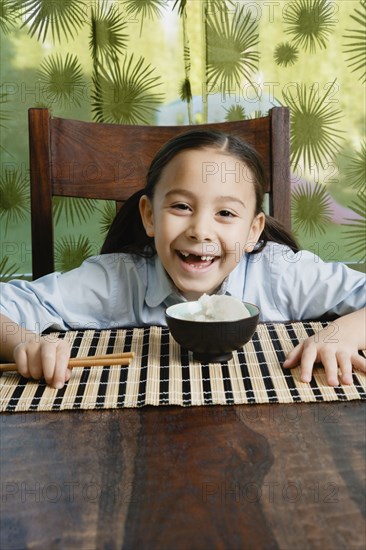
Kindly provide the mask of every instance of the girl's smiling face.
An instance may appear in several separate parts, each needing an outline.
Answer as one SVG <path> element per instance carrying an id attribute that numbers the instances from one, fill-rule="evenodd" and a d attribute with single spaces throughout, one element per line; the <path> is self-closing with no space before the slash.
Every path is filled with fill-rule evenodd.
<path id="1" fill-rule="evenodd" d="M 264 214 L 254 215 L 256 210 L 253 177 L 246 165 L 238 159 L 215 148 L 202 149 L 183 151 L 176 155 L 163 170 L 159 181 L 155 188 L 152 202 L 145 194 L 140 200 L 140 212 L 147 235 L 154 238 L 157 253 L 166 271 L 180 292 L 189 300 L 196 300 L 204 293 L 213 294 L 228 275 L 236 266 L 243 254 L 252 250 L 259 238 L 264 226 Z"/>

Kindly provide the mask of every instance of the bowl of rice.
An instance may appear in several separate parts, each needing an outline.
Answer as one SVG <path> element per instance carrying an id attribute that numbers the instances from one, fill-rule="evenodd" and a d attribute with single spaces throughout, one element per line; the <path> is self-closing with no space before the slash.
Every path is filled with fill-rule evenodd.
<path id="1" fill-rule="evenodd" d="M 193 352 L 193 358 L 198 361 L 207 363 L 214 362 L 223 362 L 231 359 L 233 351 L 245 345 L 252 337 L 256 329 L 259 318 L 259 309 L 256 305 L 242 301 L 235 297 L 223 295 L 215 295 L 209 296 L 204 294 L 198 301 L 184 302 L 168 307 L 166 311 L 166 320 L 171 334 L 180 346 Z"/>

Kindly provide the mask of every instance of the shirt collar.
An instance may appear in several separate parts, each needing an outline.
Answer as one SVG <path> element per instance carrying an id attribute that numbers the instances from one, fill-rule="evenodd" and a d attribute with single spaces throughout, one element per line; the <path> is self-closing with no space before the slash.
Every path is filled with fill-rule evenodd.
<path id="1" fill-rule="evenodd" d="M 246 277 L 246 273 L 248 262 L 248 254 L 244 254 L 240 261 L 232 272 L 228 276 L 224 281 L 222 285 L 223 293 L 236 297 L 242 301 L 244 294 L 244 289 Z"/>
<path id="2" fill-rule="evenodd" d="M 146 304 L 150 307 L 156 307 L 164 303 L 169 296 L 176 293 L 173 284 L 167 275 L 166 272 L 157 255 L 152 258 L 147 260 L 147 288 L 145 298 Z"/>

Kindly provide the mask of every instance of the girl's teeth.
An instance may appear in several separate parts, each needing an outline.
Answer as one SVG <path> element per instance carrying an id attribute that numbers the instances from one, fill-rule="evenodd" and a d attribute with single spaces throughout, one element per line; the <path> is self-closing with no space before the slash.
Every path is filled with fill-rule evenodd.
<path id="1" fill-rule="evenodd" d="M 210 261 L 214 260 L 214 256 L 202 255 L 204 256 L 200 256 L 201 260 L 204 261 Z M 187 257 L 191 254 L 190 253 L 182 251 L 180 251 L 180 253 L 183 257 Z M 198 255 L 197 257 L 199 257 Z"/>

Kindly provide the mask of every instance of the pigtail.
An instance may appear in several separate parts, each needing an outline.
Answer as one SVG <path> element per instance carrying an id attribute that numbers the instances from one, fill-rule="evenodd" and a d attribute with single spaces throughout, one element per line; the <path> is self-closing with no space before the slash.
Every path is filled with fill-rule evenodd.
<path id="1" fill-rule="evenodd" d="M 154 239 L 147 236 L 143 225 L 139 210 L 139 202 L 141 197 L 146 193 L 146 189 L 142 189 L 133 194 L 123 205 L 115 217 L 110 227 L 107 235 L 101 249 L 101 254 L 115 253 L 120 252 L 131 253 L 146 257 L 150 257 L 155 254 Z"/>

